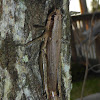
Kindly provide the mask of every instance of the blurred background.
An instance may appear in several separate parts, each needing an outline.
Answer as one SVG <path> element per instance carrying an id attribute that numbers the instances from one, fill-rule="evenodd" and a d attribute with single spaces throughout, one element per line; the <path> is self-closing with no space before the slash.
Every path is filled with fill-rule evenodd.
<path id="1" fill-rule="evenodd" d="M 71 66 L 72 80 L 73 86 L 71 94 L 71 100 L 74 100 L 81 97 L 82 96 L 86 96 L 97 93 L 100 93 L 100 33 L 100 1 L 98 0 L 70 0 L 70 6 L 71 24 L 71 43 L 72 57 L 71 61 L 72 60 Z M 82 92 L 83 89 L 83 94 Z M 84 77 L 85 75 L 85 79 Z"/>

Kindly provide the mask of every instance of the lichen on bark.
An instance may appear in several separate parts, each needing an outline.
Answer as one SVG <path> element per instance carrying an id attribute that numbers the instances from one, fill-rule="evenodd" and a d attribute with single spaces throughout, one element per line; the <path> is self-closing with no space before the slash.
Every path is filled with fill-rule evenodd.
<path id="1" fill-rule="evenodd" d="M 2 11 L 2 0 L 0 0 L 0 19 L 1 21 Z"/>
<path id="2" fill-rule="evenodd" d="M 62 77 L 64 86 L 65 98 L 66 100 L 70 100 L 70 92 L 72 87 L 71 82 L 71 75 L 70 70 L 71 56 L 71 51 L 70 40 L 71 36 L 70 27 L 70 22 L 69 7 L 69 2 L 71 1 L 67 0 L 63 0 L 63 6 L 64 4 L 63 9 L 63 14 L 64 12 L 63 17 L 63 28 L 62 26 L 63 30 L 62 29 L 63 32 L 62 37 L 64 42 L 62 42 L 61 53 L 62 68 Z"/>
<path id="3" fill-rule="evenodd" d="M 26 47 L 19 46 L 16 44 L 24 44 L 39 36 L 44 33 L 45 28 L 43 29 L 41 29 L 34 26 L 40 26 L 45 27 L 46 21 L 50 10 L 54 7 L 56 8 L 56 3 L 55 1 L 57 0 L 1 0 L 2 2 L 0 6 L 1 9 L 2 7 L 2 11 L 0 8 L 0 91 L 0 99 L 7 100 L 29 100 L 27 99 L 34 100 L 44 100 L 47 98 L 46 97 L 42 95 L 42 85 L 40 73 L 39 68 L 39 63 L 38 63 L 40 48 L 41 42 L 39 41 L 37 41 L 30 45 Z M 65 44 L 63 44 L 63 46 L 66 50 L 62 51 L 63 57 L 65 57 L 63 64 L 63 70 L 67 68 L 69 68 L 68 70 L 67 75 L 65 72 L 65 77 L 64 79 L 68 78 L 69 81 L 69 77 L 66 76 L 69 75 L 69 71 L 70 67 L 69 67 L 70 59 L 70 53 L 69 51 L 70 46 L 65 46 Z M 69 86 L 70 82 L 70 80 L 69 83 L 64 81 L 65 82 L 64 86 L 65 85 Z M 66 58 L 67 54 L 69 58 L 67 60 Z M 65 27 L 66 26 L 65 24 L 67 23 L 64 23 Z M 68 51 L 67 51 L 66 47 L 67 49 L 68 47 Z M 68 61 L 67 63 L 66 65 L 66 61 Z M 68 90 L 68 87 L 64 87 L 67 88 Z M 71 36 L 69 35 L 68 35 L 69 37 Z M 65 66 L 68 65 L 68 67 Z M 68 94 L 69 96 L 69 91 Z"/>
<path id="4" fill-rule="evenodd" d="M 13 82 L 11 92 L 9 95 L 9 97 L 7 98 L 14 99 L 15 97 L 16 92 L 15 94 L 14 92 L 14 95 L 12 93 L 11 95 L 12 91 L 15 92 L 18 89 L 17 84 L 18 74 L 16 68 L 15 67 L 16 59 L 17 55 L 15 42 L 13 41 L 13 37 L 11 35 L 7 34 L 6 37 L 2 42 L 2 47 L 0 49 L 0 61 L 2 69 L 6 69 L 9 73 L 11 80 L 12 78 L 12 84 Z"/>
<path id="5" fill-rule="evenodd" d="M 0 9 L 2 5 L 2 14 L 0 21 L 0 72 L 2 69 L 2 73 L 0 73 L 0 80 L 1 78 L 0 86 L 0 90 L 3 90 L 1 91 L 0 92 L 0 99 L 7 100 L 13 100 L 18 96 L 17 93 L 21 89 L 20 86 L 19 82 L 23 83 L 23 81 L 21 79 L 20 74 L 25 74 L 24 69 L 22 73 L 19 73 L 18 69 L 21 67 L 21 65 L 19 65 L 19 68 L 17 68 L 18 58 L 20 59 L 20 56 L 17 55 L 19 54 L 18 49 L 20 47 L 16 47 L 17 42 L 15 41 L 24 41 L 24 38 L 21 37 L 22 33 L 23 34 L 25 15 L 25 6 L 23 2 L 19 2 L 19 0 L 17 4 L 16 5 L 15 1 L 11 0 L 1 0 L 2 4 L 0 7 Z M 18 19 L 19 20 L 15 20 L 15 15 Z M 22 63 L 24 67 L 25 70 L 25 65 Z"/>

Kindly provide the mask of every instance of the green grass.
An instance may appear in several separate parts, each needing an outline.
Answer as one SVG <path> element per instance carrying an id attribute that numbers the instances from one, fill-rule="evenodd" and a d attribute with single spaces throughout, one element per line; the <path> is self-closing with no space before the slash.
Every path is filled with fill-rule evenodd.
<path id="1" fill-rule="evenodd" d="M 98 78 L 93 77 L 89 79 L 88 78 L 85 85 L 84 96 L 85 96 L 95 93 L 100 92 L 100 78 L 96 77 Z M 74 99 L 80 98 L 82 86 L 82 83 L 83 85 L 82 81 L 80 82 L 75 82 L 73 83 L 73 87 L 71 93 L 71 100 L 76 100 Z"/>

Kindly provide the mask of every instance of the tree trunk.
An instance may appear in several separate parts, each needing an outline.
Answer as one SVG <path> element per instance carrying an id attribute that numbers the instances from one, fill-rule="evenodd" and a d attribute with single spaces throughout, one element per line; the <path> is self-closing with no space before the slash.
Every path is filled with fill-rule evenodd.
<path id="1" fill-rule="evenodd" d="M 81 13 L 84 14 L 82 13 L 87 13 L 88 11 L 86 3 L 86 0 L 79 0 L 80 4 Z"/>
<path id="2" fill-rule="evenodd" d="M 43 95 L 42 79 L 41 78 L 39 64 L 39 56 L 41 41 L 36 41 L 27 46 L 22 46 L 18 44 L 25 44 L 35 38 L 41 36 L 44 32 L 46 21 L 49 13 L 52 9 L 53 8 L 57 7 L 57 8 L 61 7 L 61 0 L 1 0 L 0 3 L 0 99 L 3 100 L 45 100 L 47 99 L 45 95 Z M 63 72 L 62 79 L 62 87 L 64 87 L 65 93 L 63 95 L 64 100 L 71 100 L 70 99 L 70 91 L 71 81 L 69 72 L 70 68 L 70 42 L 67 43 L 69 44 L 62 43 L 62 49 L 61 53 L 62 63 L 62 68 Z M 64 12 L 67 8 L 67 12 L 63 14 L 66 15 L 64 19 L 67 20 L 62 24 L 66 26 L 63 29 L 62 37 L 65 36 L 68 41 L 70 41 L 69 12 L 68 6 L 66 6 L 64 10 Z M 63 0 L 66 1 L 69 6 L 68 0 Z M 65 99 L 65 95 L 66 95 L 66 99 Z M 64 31 L 67 30 L 69 31 Z M 68 57 L 67 59 L 65 58 Z"/>
<path id="3" fill-rule="evenodd" d="M 62 80 L 63 82 L 61 83 L 65 83 L 62 85 L 64 85 L 65 97 L 65 98 L 62 99 L 65 100 L 70 100 L 70 94 L 72 86 L 71 83 L 71 77 L 70 70 L 71 56 L 71 46 L 70 42 L 71 36 L 70 26 L 70 22 L 69 7 L 69 0 L 63 0 L 63 5 L 67 4 L 66 5 L 68 6 L 63 6 L 64 15 L 63 22 L 63 28 L 62 32 L 63 30 L 62 34 L 63 32 L 62 37 L 63 38 L 65 42 L 62 43 L 61 54 L 62 68 Z"/>

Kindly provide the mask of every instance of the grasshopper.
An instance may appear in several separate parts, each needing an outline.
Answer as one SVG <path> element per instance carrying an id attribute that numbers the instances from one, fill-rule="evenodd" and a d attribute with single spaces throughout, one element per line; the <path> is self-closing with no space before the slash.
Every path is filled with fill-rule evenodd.
<path id="1" fill-rule="evenodd" d="M 49 18 L 53 18 L 51 17 L 55 18 L 49 22 L 52 22 L 53 20 L 53 25 L 51 26 L 53 26 L 50 34 L 49 37 L 47 45 L 46 49 L 47 47 L 47 83 L 48 87 L 49 97 L 51 97 L 55 100 L 58 100 L 58 97 L 61 97 L 61 70 L 60 66 L 61 68 L 59 61 L 60 63 L 60 56 L 61 40 L 61 15 L 60 10 L 56 10 L 50 14 L 48 18 L 48 20 L 49 21 L 50 19 Z M 57 93 L 57 88 L 59 92 L 59 96 Z"/>
<path id="2" fill-rule="evenodd" d="M 58 100 L 62 98 L 61 93 L 61 72 L 60 57 L 61 41 L 61 14 L 60 10 L 56 9 L 50 13 L 48 17 L 47 23 L 45 29 L 45 31 L 43 35 L 31 41 L 24 45 L 26 45 L 26 46 L 31 44 L 32 43 L 37 40 L 39 40 L 43 41 L 42 46 L 41 44 L 41 49 L 39 58 L 39 62 L 40 72 L 43 84 L 44 91 L 46 91 L 47 99 L 50 100 Z"/>

